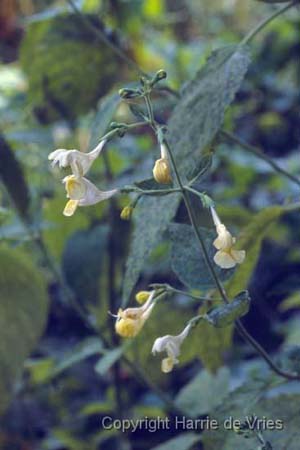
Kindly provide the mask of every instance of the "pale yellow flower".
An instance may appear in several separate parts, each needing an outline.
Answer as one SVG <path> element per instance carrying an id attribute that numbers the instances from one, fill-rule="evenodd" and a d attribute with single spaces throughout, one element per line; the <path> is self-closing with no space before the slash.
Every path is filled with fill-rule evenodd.
<path id="1" fill-rule="evenodd" d="M 93 205 L 109 198 L 116 194 L 118 190 L 114 189 L 109 191 L 102 191 L 97 188 L 94 184 L 87 179 L 83 177 L 78 178 L 73 175 L 69 175 L 62 180 L 65 185 L 67 196 L 70 200 L 66 204 L 63 214 L 66 216 L 72 216 L 76 210 L 78 206 L 86 206 Z"/>
<path id="2" fill-rule="evenodd" d="M 149 317 L 152 311 L 155 304 L 154 300 L 155 291 L 152 291 L 146 303 L 145 303 L 140 307 L 127 308 L 126 310 L 119 309 L 117 316 L 115 325 L 115 329 L 118 334 L 123 337 L 135 337 L 140 331 L 143 328 L 144 324 Z"/>
<path id="3" fill-rule="evenodd" d="M 211 211 L 213 220 L 215 225 L 218 236 L 213 243 L 214 247 L 218 250 L 214 256 L 214 260 L 216 264 L 225 269 L 234 268 L 236 264 L 240 264 L 244 261 L 246 253 L 244 250 L 236 250 L 233 248 L 236 242 L 236 238 L 232 236 L 230 232 L 226 228 L 224 224 L 222 224 L 214 208 L 211 206 Z"/>
<path id="4" fill-rule="evenodd" d="M 87 173 L 94 161 L 99 155 L 103 148 L 106 142 L 105 140 L 102 140 L 91 152 L 87 153 L 82 152 L 75 149 L 71 150 L 62 149 L 58 149 L 54 151 L 49 154 L 48 159 L 52 161 L 52 166 L 58 165 L 61 169 L 70 166 L 73 174 L 77 177 L 82 177 Z"/>
<path id="5" fill-rule="evenodd" d="M 156 183 L 166 184 L 170 184 L 172 181 L 171 172 L 168 153 L 167 149 L 165 145 L 166 144 L 161 144 L 161 158 L 157 160 L 156 161 L 153 169 L 153 173 L 154 179 L 158 182 Z"/>
<path id="6" fill-rule="evenodd" d="M 154 354 L 165 351 L 167 353 L 167 357 L 162 360 L 161 367 L 162 372 L 167 373 L 172 372 L 174 365 L 179 363 L 178 357 L 180 354 L 180 348 L 182 343 L 189 333 L 191 326 L 189 323 L 180 334 L 175 336 L 169 335 L 157 338 L 154 343 L 152 349 L 152 353 Z"/>

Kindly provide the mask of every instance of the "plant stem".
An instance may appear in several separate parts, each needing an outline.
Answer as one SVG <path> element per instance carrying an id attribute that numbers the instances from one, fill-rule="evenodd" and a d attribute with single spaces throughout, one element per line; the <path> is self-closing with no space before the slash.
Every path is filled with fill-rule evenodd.
<path id="1" fill-rule="evenodd" d="M 97 27 L 80 11 L 76 5 L 73 0 L 67 0 L 70 6 L 73 10 L 78 16 L 86 27 L 101 41 L 106 45 L 121 59 L 125 62 L 132 68 L 141 75 L 146 76 L 148 75 L 139 67 L 137 63 L 127 56 L 119 47 L 106 37 L 105 33 Z"/>
<path id="2" fill-rule="evenodd" d="M 276 11 L 271 15 L 267 18 L 260 22 L 254 29 L 249 32 L 241 42 L 240 45 L 246 45 L 250 43 L 256 35 L 272 21 L 277 17 L 279 16 L 292 7 L 297 5 L 298 3 L 299 5 L 299 0 L 296 0 L 289 3 Z"/>
<path id="3" fill-rule="evenodd" d="M 208 254 L 205 243 L 197 226 L 197 224 L 193 209 L 186 191 L 181 180 L 176 164 L 175 160 L 169 145 L 164 137 L 164 144 L 166 145 L 178 184 L 181 190 L 184 202 L 187 209 L 191 224 L 201 248 L 206 263 L 210 273 L 215 282 L 217 288 L 225 304 L 229 304 L 230 301 L 223 286 L 219 279 Z M 268 364 L 271 369 L 278 375 L 291 380 L 299 380 L 300 376 L 296 374 L 292 374 L 280 369 L 272 360 L 267 353 L 261 346 L 248 332 L 239 319 L 235 322 L 237 330 L 240 334 L 262 357 Z"/>
<path id="4" fill-rule="evenodd" d="M 272 168 L 289 179 L 291 181 L 300 186 L 300 181 L 297 177 L 283 169 L 274 162 L 272 158 L 265 154 L 259 149 L 247 143 L 241 139 L 237 136 L 227 131 L 223 130 L 219 133 L 223 137 L 228 141 L 232 142 L 242 147 L 247 151 L 268 163 Z"/>

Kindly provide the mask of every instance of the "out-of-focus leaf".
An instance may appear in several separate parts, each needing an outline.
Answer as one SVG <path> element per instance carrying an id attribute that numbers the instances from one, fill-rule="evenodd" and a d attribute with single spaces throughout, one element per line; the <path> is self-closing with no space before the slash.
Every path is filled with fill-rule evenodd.
<path id="1" fill-rule="evenodd" d="M 86 229 L 89 224 L 89 219 L 86 212 L 83 208 L 78 209 L 72 219 L 68 220 L 62 213 L 66 202 L 65 198 L 60 197 L 52 199 L 46 199 L 44 204 L 43 213 L 44 220 L 53 224 L 52 228 L 43 231 L 43 239 L 50 253 L 58 260 L 60 260 L 66 241 L 72 234 L 80 229 Z"/>
<path id="2" fill-rule="evenodd" d="M 0 134 L 0 179 L 4 184 L 12 199 L 20 215 L 24 217 L 28 217 L 29 212 L 30 198 L 28 187 L 24 177 L 22 169 L 14 154 L 9 145 L 4 138 Z"/>
<path id="3" fill-rule="evenodd" d="M 181 175 L 191 175 L 195 166 L 199 164 L 203 150 L 211 142 L 223 121 L 225 110 L 233 100 L 246 72 L 250 60 L 247 48 L 240 46 L 230 46 L 215 51 L 192 81 L 187 84 L 178 103 L 175 108 L 168 125 L 169 129 L 168 137 Z M 127 303 L 131 292 L 152 251 L 156 247 L 168 225 L 175 215 L 179 202 L 179 196 L 174 195 L 161 198 L 143 198 L 135 212 L 135 228 L 132 239 L 124 281 L 123 296 L 123 305 Z"/>
<path id="4" fill-rule="evenodd" d="M 187 432 L 164 443 L 153 448 L 152 450 L 188 450 L 192 448 L 194 444 L 195 444 L 200 441 L 200 436 L 195 433 L 191 432 Z"/>
<path id="5" fill-rule="evenodd" d="M 220 404 L 228 392 L 229 382 L 229 373 L 228 369 L 223 367 L 214 375 L 203 369 L 200 374 L 196 375 L 191 381 L 180 390 L 176 398 L 176 404 L 180 410 L 184 411 L 189 417 L 195 417 L 209 413 L 213 409 Z"/>
<path id="6" fill-rule="evenodd" d="M 284 312 L 294 308 L 299 309 L 300 307 L 300 294 L 299 292 L 295 292 L 297 293 L 294 293 L 281 302 L 279 306 L 279 310 L 282 312 Z"/>
<path id="7" fill-rule="evenodd" d="M 104 225 L 100 225 L 90 230 L 80 231 L 75 232 L 69 239 L 64 249 L 62 264 L 63 272 L 68 283 L 71 288 L 82 302 L 97 303 L 99 292 L 99 277 L 102 270 L 103 258 L 105 254 L 109 229 Z"/>
<path id="8" fill-rule="evenodd" d="M 8 405 L 13 391 L 15 382 L 22 372 L 23 363 L 35 346 L 44 328 L 45 322 L 47 318 L 48 304 L 48 297 L 45 283 L 42 277 L 30 260 L 28 256 L 19 251 L 13 250 L 1 245 L 0 252 L 1 269 L 0 278 L 0 413 L 2 413 Z"/>
<path id="9" fill-rule="evenodd" d="M 118 361 L 123 354 L 127 347 L 130 345 L 131 341 L 126 341 L 124 345 L 113 349 L 108 351 L 102 356 L 101 357 L 97 364 L 96 363 L 95 369 L 98 374 L 103 375 Z"/>
<path id="10" fill-rule="evenodd" d="M 85 339 L 62 356 L 55 360 L 51 358 L 44 358 L 41 360 L 33 360 L 28 362 L 27 367 L 30 372 L 32 380 L 36 383 L 44 383 L 58 376 L 66 370 L 91 356 L 96 354 L 100 354 L 105 350 L 100 339 L 91 337 Z"/>
<path id="11" fill-rule="evenodd" d="M 247 287 L 249 281 L 258 259 L 261 247 L 262 240 L 265 238 L 271 225 L 279 219 L 284 212 L 283 208 L 279 206 L 272 206 L 261 211 L 253 217 L 252 221 L 245 227 L 237 241 L 237 247 L 246 251 L 246 257 L 244 262 L 238 266 L 233 276 L 228 283 L 226 287 L 227 292 L 230 298 L 232 298 Z"/>
<path id="12" fill-rule="evenodd" d="M 99 140 L 106 132 L 109 125 L 112 120 L 115 113 L 120 102 L 120 96 L 117 94 L 113 94 L 105 97 L 99 102 L 95 116 L 92 125 L 91 131 L 90 144 L 89 144 L 91 148 L 95 147 L 99 142 Z"/>
<path id="13" fill-rule="evenodd" d="M 246 384 L 232 392 L 223 400 L 222 404 L 212 413 L 210 417 L 217 420 L 220 426 L 218 430 L 210 430 L 206 431 L 201 435 L 205 450 L 213 450 L 217 449 L 228 450 L 252 450 L 257 447 L 258 443 L 257 439 L 253 432 L 248 440 L 242 435 L 235 433 L 232 428 L 226 429 L 224 427 L 225 420 L 235 419 L 244 422 L 252 415 L 260 419 L 266 418 L 267 420 L 280 421 L 277 426 L 278 429 L 267 426 L 262 431 L 263 436 L 266 441 L 269 441 L 273 448 L 295 450 L 299 449 L 299 441 L 300 435 L 299 426 L 300 422 L 299 417 L 299 406 L 300 396 L 293 394 L 284 394 L 267 397 L 268 389 L 265 393 L 266 383 L 257 380 L 253 381 L 249 380 Z"/>
<path id="14" fill-rule="evenodd" d="M 266 3 L 287 3 L 291 1 L 289 0 L 256 0 L 258 1 Z"/>
<path id="15" fill-rule="evenodd" d="M 21 63 L 29 82 L 29 98 L 39 118 L 45 123 L 61 117 L 72 119 L 94 107 L 99 97 L 111 87 L 120 72 L 120 61 L 116 61 L 108 47 L 97 39 L 92 31 L 82 24 L 82 19 L 75 14 L 71 13 L 53 17 L 46 20 L 31 23 L 28 27 L 25 37 L 22 42 L 20 56 Z M 96 15 L 85 15 L 87 19 L 104 32 L 104 27 Z"/>
<path id="16" fill-rule="evenodd" d="M 230 345 L 231 341 L 231 334 L 228 333 L 228 327 L 222 328 L 217 328 L 208 322 L 206 321 L 201 321 L 197 326 L 194 335 L 198 337 L 197 343 L 193 344 L 197 346 L 197 351 L 202 363 L 206 369 L 213 373 L 215 373 L 223 364 L 223 354 Z M 202 306 L 199 310 L 199 314 L 205 314 L 208 310 L 208 306 Z"/>
<path id="17" fill-rule="evenodd" d="M 171 262 L 173 270 L 181 282 L 191 289 L 207 290 L 215 287 L 215 283 L 210 273 L 203 256 L 201 248 L 196 238 L 192 227 L 188 225 L 175 223 L 170 225 L 170 236 L 172 244 L 171 249 Z M 203 236 L 207 250 L 211 259 L 217 250 L 213 247 L 213 242 L 216 237 L 215 232 L 201 227 L 201 235 Z M 223 269 L 213 263 L 219 278 L 223 281 L 229 278 L 233 274 L 234 270 Z"/>

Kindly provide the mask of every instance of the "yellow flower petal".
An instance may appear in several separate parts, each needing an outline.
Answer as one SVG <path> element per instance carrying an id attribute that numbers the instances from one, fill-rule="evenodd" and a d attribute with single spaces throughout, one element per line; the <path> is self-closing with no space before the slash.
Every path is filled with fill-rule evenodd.
<path id="1" fill-rule="evenodd" d="M 78 206 L 78 200 L 69 200 L 66 205 L 63 212 L 63 215 L 69 217 L 73 215 L 76 210 Z"/>
<path id="2" fill-rule="evenodd" d="M 170 357 L 166 357 L 168 358 L 164 358 L 161 363 L 161 368 L 162 372 L 167 373 L 171 372 L 173 370 L 174 364 L 174 359 Z"/>
<path id="3" fill-rule="evenodd" d="M 224 252 L 226 251 L 219 250 L 214 256 L 214 260 L 216 264 L 225 269 L 234 268 L 237 263 L 234 258 L 233 258 L 229 252 Z"/>
<path id="4" fill-rule="evenodd" d="M 245 258 L 246 254 L 246 252 L 244 250 L 231 250 L 231 255 L 238 264 L 244 263 L 243 262 Z"/>
<path id="5" fill-rule="evenodd" d="M 70 198 L 73 200 L 79 200 L 84 197 L 86 191 L 86 187 L 85 184 L 75 177 L 71 175 L 65 179 L 65 185 L 67 193 L 68 198 Z"/>

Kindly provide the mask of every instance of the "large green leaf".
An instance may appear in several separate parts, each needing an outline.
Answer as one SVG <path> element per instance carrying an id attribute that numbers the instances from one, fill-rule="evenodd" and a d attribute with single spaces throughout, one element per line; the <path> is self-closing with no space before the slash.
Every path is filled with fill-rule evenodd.
<path id="1" fill-rule="evenodd" d="M 247 48 L 240 46 L 231 46 L 215 50 L 203 68 L 197 74 L 193 80 L 188 83 L 182 93 L 181 98 L 176 106 L 168 124 L 169 131 L 168 136 L 181 175 L 192 175 L 194 167 L 198 166 L 204 150 L 214 137 L 223 122 L 225 110 L 233 100 L 246 72 L 250 60 Z M 164 232 L 175 215 L 179 202 L 179 197 L 174 195 L 163 198 L 144 198 L 139 204 L 135 212 L 135 229 L 133 234 L 124 282 L 123 299 L 124 305 L 128 300 L 129 296 L 141 272 L 147 263 L 150 253 L 160 241 Z"/>
<path id="2" fill-rule="evenodd" d="M 229 372 L 227 368 L 222 368 L 214 375 L 213 375 L 205 370 L 203 370 L 197 375 L 186 385 L 182 388 L 176 398 L 176 404 L 180 410 L 184 411 L 189 417 L 195 417 L 209 413 L 211 410 L 216 408 L 222 401 L 228 392 L 229 376 Z"/>
<path id="3" fill-rule="evenodd" d="M 92 148 L 96 146 L 99 142 L 99 140 L 106 132 L 109 125 L 112 120 L 115 113 L 120 102 L 120 96 L 117 94 L 111 94 L 101 99 L 98 105 L 96 113 L 92 124 L 90 141 L 89 146 Z"/>
<path id="4" fill-rule="evenodd" d="M 207 290 L 215 287 L 215 283 L 206 264 L 200 245 L 197 240 L 192 226 L 177 223 L 173 223 L 169 228 L 172 245 L 171 248 L 171 262 L 173 270 L 181 282 L 191 289 Z M 201 228 L 200 231 L 205 243 L 211 261 L 216 250 L 213 246 L 213 242 L 217 235 L 212 230 Z M 213 263 L 219 279 L 223 281 L 227 279 L 233 274 L 233 270 L 223 269 Z"/>
<path id="5" fill-rule="evenodd" d="M 244 262 L 236 270 L 233 276 L 228 283 L 226 287 L 227 293 L 230 298 L 232 298 L 242 290 L 246 288 L 248 284 L 253 271 L 256 265 L 260 252 L 262 241 L 267 235 L 272 224 L 277 221 L 284 212 L 284 208 L 277 206 L 274 206 L 264 209 L 254 216 L 250 223 L 245 227 L 237 241 L 237 244 L 239 248 L 246 250 L 246 257 Z"/>
<path id="6" fill-rule="evenodd" d="M 0 134 L 0 179 L 4 184 L 14 203 L 20 215 L 24 217 L 28 217 L 30 200 L 29 192 L 27 184 L 24 177 L 22 169 L 13 152 L 6 140 Z"/>
<path id="7" fill-rule="evenodd" d="M 263 210 L 256 215 L 254 217 L 243 230 L 237 242 L 239 248 L 246 250 L 246 259 L 241 265 L 237 267 L 232 277 L 228 282 L 226 286 L 226 292 L 231 300 L 241 291 L 247 287 L 253 271 L 256 265 L 260 252 L 262 240 L 267 234 L 271 225 L 283 214 L 284 209 L 279 206 L 273 206 Z M 222 355 L 225 350 L 230 347 L 232 339 L 233 325 L 220 329 L 217 329 L 211 325 L 203 322 L 198 325 L 201 334 L 206 336 L 206 340 L 199 343 L 199 348 L 200 356 L 206 368 L 215 371 L 222 363 Z M 200 311 L 201 313 L 207 311 Z"/>
<path id="8" fill-rule="evenodd" d="M 230 425 L 230 418 L 244 422 L 252 415 L 260 419 L 266 418 L 267 420 L 278 421 L 282 421 L 283 429 L 280 429 L 280 423 L 277 424 L 278 430 L 270 425 L 261 430 L 264 439 L 270 443 L 273 449 L 279 449 L 298 450 L 299 446 L 300 431 L 300 424 L 299 407 L 300 395 L 295 393 L 289 394 L 280 393 L 278 395 L 274 389 L 268 396 L 268 390 L 265 390 L 266 386 L 263 382 L 257 380 L 253 380 L 232 392 L 223 400 L 222 404 L 210 416 L 219 422 L 219 429 L 215 431 L 204 431 L 203 435 L 204 450 L 213 450 L 217 449 L 228 450 L 252 450 L 258 448 L 258 441 L 254 433 L 250 433 L 248 440 L 242 435 L 235 433 Z"/>
<path id="9" fill-rule="evenodd" d="M 75 14 L 71 13 L 57 16 L 38 22 L 33 22 L 29 25 L 21 46 L 20 59 L 24 71 L 28 78 L 29 84 L 29 98 L 39 117 L 45 123 L 61 117 L 72 119 L 96 106 L 96 102 L 103 93 L 107 92 L 117 78 L 120 72 L 120 61 L 116 61 L 109 48 L 97 39 L 92 31 L 82 23 L 82 19 Z M 88 15 L 84 17 L 91 21 L 95 27 L 103 30 L 103 26 L 98 17 L 94 15 Z"/>
<path id="10" fill-rule="evenodd" d="M 47 316 L 48 304 L 48 298 L 45 283 L 42 277 L 38 271 L 27 256 L 19 251 L 13 250 L 1 245 L 0 252 L 0 262 L 1 266 L 0 277 L 0 413 L 2 413 L 8 405 L 13 391 L 15 382 L 22 372 L 23 363 L 35 346 L 43 330 Z"/>
<path id="11" fill-rule="evenodd" d="M 64 250 L 62 264 L 63 272 L 69 285 L 79 299 L 84 302 L 97 303 L 99 294 L 99 279 L 103 266 L 103 262 L 107 244 L 107 238 L 109 230 L 107 226 L 100 225 L 90 230 L 77 231 L 68 240 Z"/>
<path id="12" fill-rule="evenodd" d="M 240 86 L 248 67 L 250 60 L 248 48 L 240 45 L 234 45 L 214 50 L 202 69 L 198 72 L 193 80 L 186 84 L 182 92 L 180 100 L 175 108 L 168 125 L 168 137 L 182 175 L 190 175 L 198 164 L 204 149 L 209 145 L 222 124 L 226 109 L 233 99 Z"/>

